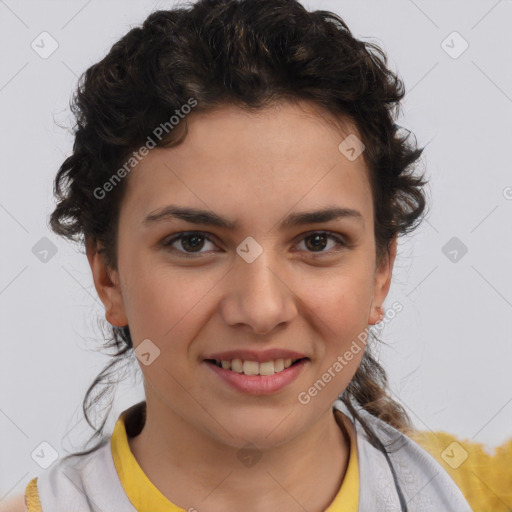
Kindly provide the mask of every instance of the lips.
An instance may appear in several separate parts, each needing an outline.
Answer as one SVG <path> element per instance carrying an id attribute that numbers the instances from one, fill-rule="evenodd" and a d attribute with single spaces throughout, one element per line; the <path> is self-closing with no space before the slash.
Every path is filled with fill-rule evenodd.
<path id="1" fill-rule="evenodd" d="M 276 393 L 280 391 L 288 386 L 297 379 L 309 362 L 309 358 L 302 358 L 280 371 L 267 374 L 246 374 L 245 371 L 239 372 L 221 367 L 209 360 L 205 360 L 203 364 L 211 372 L 233 389 L 239 392 L 254 395 L 266 395 Z M 249 372 L 252 365 L 257 365 L 260 371 L 262 365 L 274 363 L 258 363 L 254 361 L 244 361 L 244 366 L 249 362 Z M 236 359 L 231 361 L 237 361 Z"/>
<path id="2" fill-rule="evenodd" d="M 299 352 L 275 348 L 264 350 L 258 350 L 240 349 L 206 354 L 203 359 L 206 366 L 231 387 L 239 391 L 250 394 L 260 394 L 264 395 L 275 393 L 292 383 L 299 376 L 309 359 L 305 354 Z"/>

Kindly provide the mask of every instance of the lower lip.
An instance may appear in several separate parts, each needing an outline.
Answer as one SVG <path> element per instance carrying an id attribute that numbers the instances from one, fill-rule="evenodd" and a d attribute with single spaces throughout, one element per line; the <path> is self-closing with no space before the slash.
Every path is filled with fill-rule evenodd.
<path id="1" fill-rule="evenodd" d="M 308 360 L 304 359 L 276 374 L 266 376 L 254 375 L 246 375 L 243 373 L 239 373 L 219 367 L 213 363 L 203 362 L 222 379 L 228 384 L 237 390 L 248 394 L 261 395 L 276 393 L 288 385 L 296 379 L 302 370 Z"/>

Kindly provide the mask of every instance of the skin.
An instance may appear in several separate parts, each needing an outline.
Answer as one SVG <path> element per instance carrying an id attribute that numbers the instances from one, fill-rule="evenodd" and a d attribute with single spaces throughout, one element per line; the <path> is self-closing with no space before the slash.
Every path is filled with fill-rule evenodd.
<path id="1" fill-rule="evenodd" d="M 191 507 L 212 512 L 232 510 L 324 510 L 336 496 L 347 469 L 350 441 L 332 413 L 332 404 L 352 379 L 363 357 L 363 349 L 305 406 L 298 401 L 298 393 L 305 391 L 347 350 L 359 334 L 382 317 L 378 310 L 388 293 L 396 250 L 396 239 L 391 243 L 389 257 L 376 266 L 372 199 L 366 164 L 362 156 L 350 162 L 337 147 L 349 133 L 359 134 L 350 123 L 332 123 L 328 115 L 307 102 L 283 103 L 251 114 L 232 105 L 207 113 L 192 113 L 187 116 L 188 134 L 181 146 L 153 150 L 131 171 L 121 206 L 118 233 L 118 270 L 108 269 L 94 244 L 87 243 L 87 253 L 97 291 L 106 308 L 106 319 L 115 327 L 129 324 L 135 349 L 148 338 L 160 349 L 160 355 L 148 366 L 139 363 L 143 373 L 147 406 L 147 421 L 140 435 L 129 440 L 131 450 L 146 475 L 169 500 L 186 510 Z M 310 358 L 297 379 L 279 392 L 264 396 L 249 395 L 228 387 L 201 359 L 208 353 L 244 347 L 259 350 L 278 347 L 298 351 Z M 171 219 L 145 227 L 142 221 L 147 215 L 169 204 L 207 209 L 241 224 L 236 231 Z M 329 205 L 358 209 L 363 219 L 346 218 L 280 230 L 279 222 L 291 212 L 315 210 Z M 195 251 L 178 239 L 167 249 L 161 244 L 186 231 L 200 231 L 209 236 Z M 235 250 L 250 235 L 264 250 L 253 263 L 247 263 Z M 249 442 L 263 455 L 255 465 L 246 468 L 236 455 Z M 328 237 L 318 250 L 309 236 L 321 230 L 346 238 L 352 245 L 344 248 Z M 179 256 L 188 251 L 194 258 Z"/>

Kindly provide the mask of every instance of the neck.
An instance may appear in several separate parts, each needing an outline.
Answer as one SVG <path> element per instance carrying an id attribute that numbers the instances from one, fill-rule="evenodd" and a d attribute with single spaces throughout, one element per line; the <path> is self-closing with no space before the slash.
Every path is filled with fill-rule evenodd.
<path id="1" fill-rule="evenodd" d="M 286 510 L 323 510 L 332 502 L 342 482 L 348 465 L 350 442 L 339 411 L 327 410 L 309 429 L 290 441 L 265 450 L 245 450 L 222 443 L 206 432 L 187 422 L 167 407 L 156 408 L 152 401 L 148 399 L 145 423 L 140 434 L 128 438 L 131 451 L 147 477 L 170 502 L 186 510 L 195 502 L 196 507 L 207 506 L 209 511 L 241 509 L 266 510 L 284 506 Z"/>

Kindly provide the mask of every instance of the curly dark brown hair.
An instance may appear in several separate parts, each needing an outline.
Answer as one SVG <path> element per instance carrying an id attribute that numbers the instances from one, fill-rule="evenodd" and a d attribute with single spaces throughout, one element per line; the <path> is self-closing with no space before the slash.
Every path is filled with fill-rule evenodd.
<path id="1" fill-rule="evenodd" d="M 116 269 L 116 239 L 119 210 L 127 180 L 122 180 L 112 188 L 107 200 L 101 200 L 95 192 L 105 184 L 135 150 L 144 144 L 156 127 L 164 123 L 192 98 L 197 102 L 194 111 L 210 111 L 230 103 L 248 110 L 257 110 L 284 100 L 310 101 L 338 119 L 346 119 L 355 124 L 366 147 L 363 156 L 369 170 L 374 206 L 374 219 L 377 263 L 389 252 L 389 246 L 394 237 L 411 231 L 419 224 L 426 211 L 426 198 L 422 187 L 427 184 L 426 178 L 413 172 L 424 148 L 418 148 L 395 122 L 405 90 L 402 80 L 387 67 L 387 55 L 378 45 L 356 39 L 340 16 L 328 11 L 307 11 L 297 0 L 200 0 L 174 9 L 152 12 L 140 27 L 133 28 L 113 46 L 107 55 L 81 75 L 70 107 L 75 117 L 73 153 L 62 163 L 55 180 L 56 206 L 49 223 L 55 233 L 84 244 L 91 242 L 102 248 L 107 265 Z M 340 397 L 353 415 L 361 421 L 371 440 L 378 442 L 357 413 L 358 405 L 403 432 L 408 432 L 412 424 L 404 408 L 391 398 L 385 371 L 373 356 L 368 344 L 361 364 L 351 382 Z M 103 348 L 113 348 L 112 360 L 96 378 L 88 390 L 83 403 L 84 416 L 95 431 L 92 438 L 102 434 L 112 403 L 99 428 L 93 426 L 88 415 L 89 409 L 113 387 L 110 378 L 119 363 L 133 361 L 129 327 L 112 328 L 112 335 Z M 156 145 L 166 148 L 179 144 L 187 134 L 180 129 L 167 131 Z"/>

